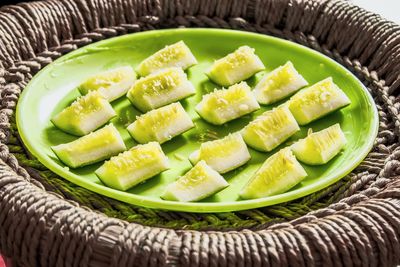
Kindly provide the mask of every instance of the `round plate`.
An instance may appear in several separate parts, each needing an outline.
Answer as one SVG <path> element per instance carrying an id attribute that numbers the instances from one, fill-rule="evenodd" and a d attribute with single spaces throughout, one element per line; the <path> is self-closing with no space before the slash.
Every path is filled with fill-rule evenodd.
<path id="1" fill-rule="evenodd" d="M 53 172 L 76 184 L 103 195 L 129 203 L 153 208 L 193 212 L 223 212 L 256 208 L 289 201 L 317 191 L 337 181 L 353 170 L 364 158 L 371 149 L 378 130 L 378 114 L 372 98 L 360 81 L 342 66 L 320 53 L 291 42 L 259 34 L 219 29 L 174 29 L 143 32 L 110 39 L 84 47 L 62 57 L 45 68 L 33 78 L 21 95 L 17 108 L 17 123 L 20 135 L 28 150 Z M 303 164 L 309 176 L 288 192 L 270 197 L 251 200 L 241 200 L 238 196 L 238 192 L 271 153 L 263 153 L 250 149 L 252 159 L 243 167 L 224 175 L 230 186 L 217 194 L 200 202 L 184 203 L 162 200 L 159 196 L 167 185 L 190 169 L 191 165 L 187 159 L 188 155 L 199 147 L 207 131 L 216 132 L 219 137 L 240 129 L 255 117 L 274 106 L 265 106 L 255 113 L 222 126 L 212 126 L 201 119 L 194 110 L 194 106 L 201 100 L 202 95 L 213 90 L 217 86 L 209 81 L 204 73 L 214 60 L 224 56 L 242 45 L 248 45 L 255 48 L 257 54 L 265 64 L 267 72 L 285 63 L 290 60 L 311 85 L 329 76 L 339 85 L 351 100 L 350 105 L 304 127 L 286 143 L 275 149 L 273 153 L 295 140 L 306 136 L 308 128 L 317 131 L 339 122 L 349 142 L 344 151 L 326 164 L 321 166 L 307 166 Z M 194 121 L 197 127 L 162 145 L 164 151 L 171 161 L 171 169 L 125 192 L 112 189 L 104 186 L 94 173 L 101 163 L 75 169 L 69 169 L 62 164 L 51 150 L 51 146 L 72 141 L 77 138 L 59 130 L 50 122 L 50 118 L 59 112 L 80 95 L 76 88 L 85 78 L 99 72 L 119 66 L 128 65 L 135 67 L 144 59 L 158 50 L 182 39 L 189 47 L 200 63 L 188 70 L 188 77 L 197 89 L 197 94 L 183 101 L 183 105 Z M 128 98 L 124 97 L 111 103 L 119 116 L 111 121 L 116 125 L 129 148 L 135 144 L 125 128 L 140 114 L 130 103 Z M 253 87 L 264 73 L 262 72 L 247 81 Z"/>

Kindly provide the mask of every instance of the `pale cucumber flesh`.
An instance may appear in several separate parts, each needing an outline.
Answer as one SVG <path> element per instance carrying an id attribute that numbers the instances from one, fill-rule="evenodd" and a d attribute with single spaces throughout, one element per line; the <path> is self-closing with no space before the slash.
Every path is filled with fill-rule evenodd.
<path id="1" fill-rule="evenodd" d="M 318 165 L 325 164 L 338 154 L 346 145 L 346 138 L 344 134 L 341 129 L 339 124 L 336 124 L 329 127 L 318 132 L 312 133 L 305 138 L 298 141 L 291 146 L 291 148 L 297 159 L 307 164 L 312 165 Z"/>
<path id="2" fill-rule="evenodd" d="M 145 143 L 153 141 L 159 142 L 160 144 L 172 139 L 172 138 L 181 134 L 194 127 L 194 125 L 191 119 L 179 102 L 177 102 L 148 112 L 140 116 L 131 124 L 127 128 L 128 131 L 135 140 L 140 143 Z"/>
<path id="3" fill-rule="evenodd" d="M 191 169 L 184 175 L 174 182 L 168 185 L 161 197 L 166 200 L 186 202 L 198 201 L 214 194 L 229 186 L 229 185 L 221 175 L 206 164 L 205 161 L 200 161 Z"/>
<path id="4" fill-rule="evenodd" d="M 138 74 L 143 77 L 148 75 L 159 70 L 171 67 L 176 67 L 184 69 L 184 70 L 198 63 L 196 59 L 190 50 L 182 40 L 176 43 L 168 46 L 158 51 L 149 57 L 142 61 L 136 69 Z"/>
<path id="5" fill-rule="evenodd" d="M 212 124 L 221 125 L 227 122 L 238 118 L 258 110 L 260 107 L 249 87 L 246 82 L 241 82 L 241 83 L 233 85 L 226 89 L 215 90 L 214 92 L 204 95 L 200 103 L 196 107 L 196 111 L 203 119 Z"/>
<path id="6" fill-rule="evenodd" d="M 271 196 L 286 192 L 288 190 L 304 179 L 308 175 L 304 169 L 296 159 L 290 148 L 284 148 L 268 158 L 252 177 L 239 194 L 244 199 L 253 199 Z"/>
<path id="7" fill-rule="evenodd" d="M 224 57 L 214 62 L 207 74 L 210 79 L 216 83 L 222 86 L 229 86 L 249 78 L 261 70 L 265 69 L 264 65 L 258 56 L 254 53 L 254 49 L 247 46 L 242 46 L 238 48 L 238 49 Z"/>
<path id="8" fill-rule="evenodd" d="M 136 74 L 133 69 L 130 65 L 109 70 L 92 76 L 82 83 L 78 88 L 81 94 L 84 95 L 92 91 L 98 91 L 110 102 L 126 94 L 133 84 L 136 79 Z"/>
<path id="9" fill-rule="evenodd" d="M 246 143 L 253 148 L 260 151 L 270 151 L 272 150 L 281 144 L 294 134 L 300 130 L 300 128 L 292 114 L 286 106 L 281 106 L 279 107 L 265 112 L 247 125 L 241 132 Z"/>
<path id="10" fill-rule="evenodd" d="M 168 169 L 169 167 L 168 159 L 163 152 L 160 146 L 157 142 L 151 142 L 143 145 L 138 145 L 114 157 L 107 161 L 98 169 L 95 172 L 102 182 L 108 186 L 115 189 L 124 191 L 158 174 Z"/>
<path id="11" fill-rule="evenodd" d="M 230 171 L 239 167 L 243 165 L 250 160 L 251 157 L 246 145 L 240 133 L 235 133 L 227 136 L 221 139 L 207 142 L 201 144 L 200 149 L 194 152 L 189 156 L 189 160 L 194 164 L 203 159 L 211 168 L 222 174 Z"/>
<path id="12" fill-rule="evenodd" d="M 133 105 L 143 112 L 145 112 L 178 101 L 195 94 L 195 89 L 182 69 L 173 67 L 158 71 L 136 81 L 133 86 L 128 92 L 127 96 Z"/>
<path id="13" fill-rule="evenodd" d="M 289 108 L 300 125 L 305 125 L 330 113 L 350 104 L 350 100 L 346 95 L 333 81 L 331 77 L 330 77 L 307 88 L 303 89 L 293 96 L 289 101 Z"/>
<path id="14" fill-rule="evenodd" d="M 79 136 L 85 135 L 93 131 L 107 123 L 112 118 L 116 116 L 116 114 L 109 102 L 97 91 L 93 91 L 88 94 L 79 98 L 68 107 L 63 110 L 55 116 L 51 120 L 56 127 L 68 133 Z"/>
<path id="15" fill-rule="evenodd" d="M 98 162 L 102 160 L 107 159 L 118 154 L 127 149 L 118 131 L 113 124 L 109 124 L 101 129 L 79 138 L 69 143 L 53 146 L 52 149 L 59 159 L 65 164 L 70 167 L 75 168 Z"/>
<path id="16" fill-rule="evenodd" d="M 269 73 L 264 76 L 256 86 L 253 91 L 256 97 L 257 101 L 261 104 L 272 104 L 285 98 L 291 95 L 304 86 L 308 85 L 308 82 L 297 71 L 289 60 L 285 65 L 281 66 Z"/>

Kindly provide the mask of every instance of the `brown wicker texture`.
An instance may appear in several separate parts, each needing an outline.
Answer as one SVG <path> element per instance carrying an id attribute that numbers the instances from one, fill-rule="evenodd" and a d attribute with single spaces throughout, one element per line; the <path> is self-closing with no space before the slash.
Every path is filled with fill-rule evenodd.
<path id="1" fill-rule="evenodd" d="M 54 0 L 4 7 L 0 11 L 0 250 L 21 266 L 282 266 L 393 266 L 400 263 L 400 155 L 399 140 L 400 126 L 399 115 L 400 103 L 398 95 L 400 83 L 400 27 L 342 0 L 309 1 L 303 0 Z M 274 35 L 297 42 L 315 49 L 333 58 L 357 74 L 373 95 L 378 107 L 380 116 L 380 130 L 374 149 L 348 180 L 347 186 L 337 186 L 329 190 L 334 191 L 333 204 L 307 213 L 293 220 L 276 221 L 247 229 L 226 231 L 216 230 L 199 231 L 153 227 L 112 218 L 92 209 L 84 208 L 43 186 L 38 173 L 24 165 L 23 159 L 16 156 L 18 149 L 13 131 L 13 115 L 19 94 L 35 73 L 58 57 L 86 44 L 118 35 L 145 30 L 178 26 L 230 28 Z M 188 213 L 177 216 L 193 216 Z"/>

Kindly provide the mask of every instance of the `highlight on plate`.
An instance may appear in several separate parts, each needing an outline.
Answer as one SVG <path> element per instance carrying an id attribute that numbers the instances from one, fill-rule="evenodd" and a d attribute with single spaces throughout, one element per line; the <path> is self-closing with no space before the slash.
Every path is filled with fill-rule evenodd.
<path id="1" fill-rule="evenodd" d="M 166 201 L 190 202 L 203 200 L 229 187 L 230 183 L 223 176 L 238 168 L 242 168 L 251 163 L 251 149 L 266 155 L 264 161 L 237 194 L 240 199 L 256 199 L 284 193 L 308 177 L 305 165 L 325 165 L 345 148 L 346 138 L 338 122 L 314 133 L 310 128 L 307 136 L 290 143 L 286 141 L 294 136 L 306 125 L 350 104 L 349 98 L 334 82 L 331 76 L 311 85 L 289 60 L 268 73 L 264 70 L 269 62 L 263 62 L 254 48 L 244 45 L 216 60 L 203 75 L 215 83 L 215 91 L 205 94 L 195 88 L 186 72 L 199 61 L 183 40 L 160 49 L 140 62 L 132 62 L 132 66 L 121 66 L 98 73 L 86 79 L 75 89 L 82 95 L 50 119 L 60 131 L 76 136 L 74 141 L 50 147 L 61 162 L 72 169 L 101 162 L 95 173 L 105 186 L 124 191 L 147 181 L 171 168 L 170 161 L 163 150 L 165 144 L 197 126 L 194 117 L 198 116 L 212 127 L 224 127 L 229 122 L 250 115 L 250 121 L 239 130 L 210 141 L 205 141 L 183 159 L 193 164 L 183 175 L 165 187 L 160 197 Z M 121 136 L 121 132 L 112 123 L 118 116 L 113 107 L 113 101 L 120 98 L 128 98 L 132 107 L 142 112 L 124 129 L 137 144 L 128 149 Z M 189 114 L 180 101 L 197 95 L 199 100 L 195 107 L 197 114 Z M 252 89 L 247 80 L 263 70 L 262 76 Z M 271 107 L 266 112 L 253 115 L 261 107 Z M 269 106 L 277 102 L 281 102 L 280 106 Z"/>

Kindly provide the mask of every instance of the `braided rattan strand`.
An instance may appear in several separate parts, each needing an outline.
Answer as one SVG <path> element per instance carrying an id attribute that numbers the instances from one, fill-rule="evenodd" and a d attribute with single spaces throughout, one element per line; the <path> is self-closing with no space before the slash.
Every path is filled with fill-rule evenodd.
<path id="1" fill-rule="evenodd" d="M 22 266 L 296 266 L 392 266 L 399 263 L 400 185 L 398 178 L 400 171 L 399 133 L 400 129 L 398 88 L 400 84 L 399 68 L 400 64 L 400 27 L 341 0 L 310 1 L 300 0 L 226 0 L 220 1 L 192 0 L 63 0 L 4 7 L 0 13 L 0 249 Z M 93 194 L 60 179 L 30 157 L 20 144 L 14 122 L 13 114 L 20 92 L 35 73 L 58 57 L 79 47 L 103 39 L 131 32 L 177 26 L 230 28 L 275 35 L 309 46 L 335 59 L 356 73 L 373 94 L 380 114 L 380 128 L 374 149 L 360 166 L 349 176 L 327 189 L 291 203 L 256 210 L 233 213 L 201 215 L 155 211 L 127 205 Z M 110 218 L 92 210 L 99 210 L 110 216 L 122 218 L 127 221 Z M 144 225 L 163 225 L 175 229 L 164 229 Z M 184 230 L 185 228 L 204 229 L 209 231 Z M 92 209 L 82 208 L 72 199 Z"/>

